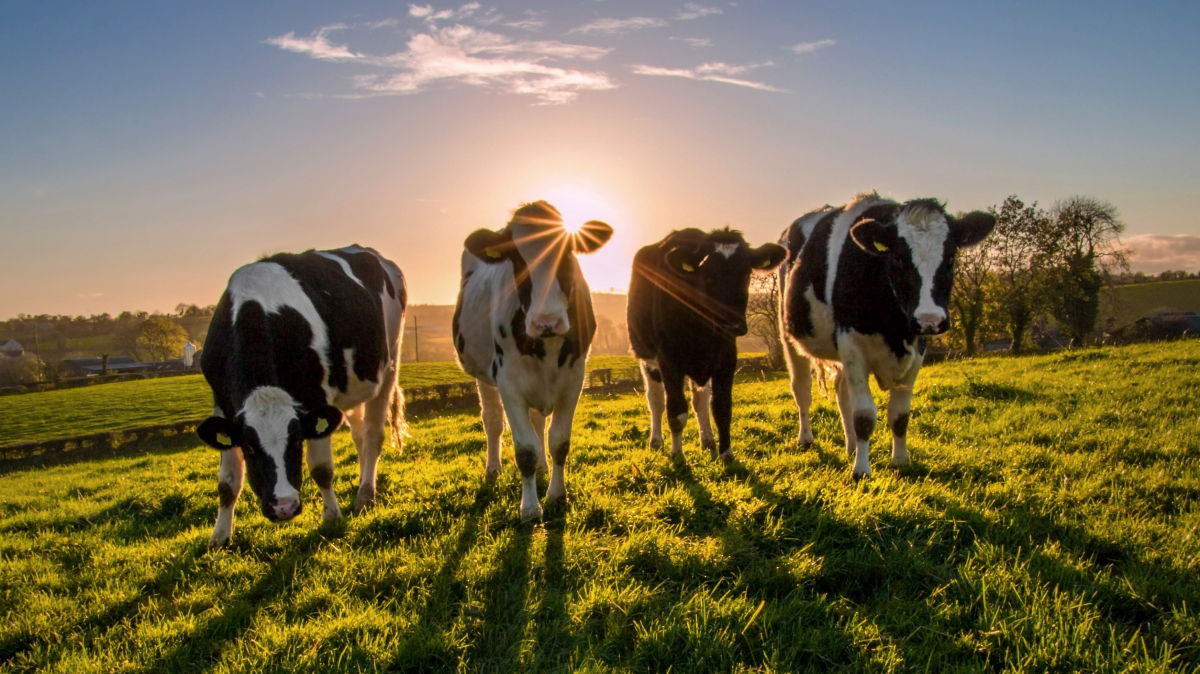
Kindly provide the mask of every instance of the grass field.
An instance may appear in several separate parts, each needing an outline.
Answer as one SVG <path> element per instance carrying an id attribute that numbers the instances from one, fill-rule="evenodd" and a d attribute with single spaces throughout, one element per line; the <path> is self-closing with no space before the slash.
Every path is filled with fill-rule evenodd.
<path id="1" fill-rule="evenodd" d="M 1139 284 L 1123 285 L 1105 289 L 1102 294 L 1101 315 L 1100 323 L 1102 326 L 1109 317 L 1113 318 L 1116 327 L 1122 327 L 1153 311 L 1168 307 L 1176 310 L 1200 312 L 1200 280 L 1165 281 Z"/>
<path id="2" fill-rule="evenodd" d="M 29 394 L 0 397 L 0 446 L 39 442 L 103 432 L 118 431 L 204 417 L 211 413 L 212 401 L 208 386 L 200 375 L 141 380 Z M 472 380 L 454 362 L 428 363 L 403 363 L 399 377 L 402 388 Z M 588 360 L 589 369 L 605 367 L 626 370 L 634 367 L 635 361 L 629 356 L 602 356 Z"/>
<path id="3" fill-rule="evenodd" d="M 505 469 L 496 485 L 484 485 L 482 428 L 474 415 L 450 414 L 416 423 L 404 454 L 384 456 L 377 507 L 322 527 L 315 488 L 306 484 L 304 513 L 291 523 L 271 525 L 245 493 L 230 549 L 204 553 L 216 509 L 216 453 L 185 440 L 150 453 L 140 448 L 105 460 L 9 472 L 0 483 L 0 669 L 73 671 L 419 670 L 432 671 L 825 671 L 1195 671 L 1200 666 L 1200 341 L 1082 351 L 1022 359 L 984 359 L 929 367 L 918 383 L 910 434 L 914 465 L 898 470 L 885 466 L 887 431 L 876 431 L 875 477 L 852 483 L 832 402 L 822 397 L 814 415 L 817 447 L 794 450 L 795 416 L 784 379 L 740 384 L 735 392 L 735 465 L 726 469 L 705 458 L 689 425 L 689 468 L 648 449 L 644 405 L 636 395 L 583 399 L 568 467 L 569 507 L 530 527 L 517 524 L 519 480 L 506 439 Z M 344 507 L 352 501 L 356 481 L 348 435 L 339 432 L 336 490 Z"/>

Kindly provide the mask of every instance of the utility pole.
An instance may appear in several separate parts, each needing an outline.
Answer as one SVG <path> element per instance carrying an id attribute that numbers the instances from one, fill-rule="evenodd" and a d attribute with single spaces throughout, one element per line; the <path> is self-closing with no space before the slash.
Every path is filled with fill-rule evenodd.
<path id="1" fill-rule="evenodd" d="M 415 312 L 412 316 L 412 328 L 414 333 L 413 337 L 414 351 L 414 362 L 420 362 L 419 353 L 419 324 Z"/>

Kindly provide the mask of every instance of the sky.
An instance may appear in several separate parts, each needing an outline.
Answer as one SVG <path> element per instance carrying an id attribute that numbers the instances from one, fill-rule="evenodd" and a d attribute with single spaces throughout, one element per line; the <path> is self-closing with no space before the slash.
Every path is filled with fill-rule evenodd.
<path id="1" fill-rule="evenodd" d="M 571 221 L 603 219 L 616 230 L 606 247 L 581 261 L 593 291 L 625 290 L 633 251 L 681 227 L 736 227 L 756 246 L 809 210 L 873 189 L 893 198 L 937 197 L 953 212 L 988 208 L 1012 194 L 1044 206 L 1075 195 L 1095 196 L 1117 206 L 1136 270 L 1200 269 L 1200 229 L 1191 215 L 1200 192 L 1200 4 L 1193 2 L 966 2 L 803 0 L 672 1 L 566 0 L 432 3 L 307 1 L 170 3 L 131 0 L 123 2 L 5 2 L 0 12 L 0 315 L 171 310 L 179 303 L 214 304 L 233 269 L 268 253 L 359 244 L 373 246 L 402 266 L 413 303 L 454 303 L 463 239 L 477 227 L 500 228 L 520 203 L 547 198 Z"/>

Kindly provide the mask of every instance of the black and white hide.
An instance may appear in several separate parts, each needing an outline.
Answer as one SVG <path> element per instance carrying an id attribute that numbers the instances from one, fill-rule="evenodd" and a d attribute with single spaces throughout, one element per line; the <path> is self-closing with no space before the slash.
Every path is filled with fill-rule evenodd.
<path id="1" fill-rule="evenodd" d="M 739 232 L 727 229 L 706 233 L 696 228 L 674 231 L 660 242 L 641 248 L 635 256 L 628 298 L 628 330 L 633 351 L 640 362 L 651 420 L 650 447 L 662 447 L 662 415 L 665 407 L 672 436 L 673 456 L 682 458 L 682 432 L 688 415 L 683 381 L 690 381 L 693 408 L 696 413 L 702 446 L 727 462 L 732 458 L 730 433 L 733 379 L 737 363 L 736 338 L 747 333 L 746 310 L 752 271 L 771 271 L 784 259 L 785 249 L 771 242 L 751 249 Z M 709 419 L 710 406 L 718 428 L 715 443 Z"/>
<path id="2" fill-rule="evenodd" d="M 275 522 L 287 521 L 301 512 L 302 452 L 307 441 L 307 465 L 323 499 L 325 521 L 342 515 L 333 490 L 333 465 L 330 436 L 346 416 L 359 453 L 360 481 L 355 508 L 374 502 L 378 461 L 389 424 L 399 447 L 404 423 L 402 394 L 396 383 L 406 299 L 405 281 L 399 267 L 373 250 L 355 245 L 334 250 L 274 255 L 239 268 L 231 276 L 211 322 L 202 354 L 202 371 L 214 394 L 214 414 L 196 430 L 201 439 L 221 452 L 218 482 L 219 509 L 210 547 L 225 545 L 232 534 L 235 505 L 246 475 L 266 517 Z"/>
<path id="3" fill-rule="evenodd" d="M 799 445 L 810 446 L 813 440 L 809 414 L 811 399 L 811 365 L 832 366 L 847 451 L 854 460 L 854 478 L 870 475 L 869 439 L 876 422 L 876 408 L 867 383 L 870 374 L 889 395 L 887 418 L 893 434 L 892 465 L 908 464 L 906 437 L 913 385 L 925 354 L 924 336 L 943 333 L 949 326 L 948 313 L 956 251 L 980 243 L 994 227 L 994 216 L 977 210 L 958 219 L 947 214 L 942 204 L 930 198 L 898 203 L 869 192 L 840 207 L 825 207 L 800 217 L 782 233 L 781 241 L 788 249 L 787 261 L 781 267 L 781 329 L 794 397 L 799 410 Z"/>
<path id="4" fill-rule="evenodd" d="M 585 362 L 596 327 L 589 290 L 575 255 L 597 251 L 613 233 L 606 223 L 590 221 L 574 234 L 564 229 L 559 211 L 543 200 L 518 207 L 508 224 L 499 230 L 479 229 L 466 238 L 462 260 L 462 281 L 453 320 L 453 337 L 460 366 L 477 381 L 487 445 L 486 475 L 492 480 L 500 471 L 500 439 L 506 417 L 512 431 L 516 463 L 522 475 L 521 519 L 526 521 L 542 516 L 536 481 L 537 471 L 547 469 L 545 438 L 546 417 L 550 417 L 549 444 L 554 466 L 546 494 L 547 506 L 565 501 L 564 467 L 569 450 L 573 417 L 583 384 Z"/>

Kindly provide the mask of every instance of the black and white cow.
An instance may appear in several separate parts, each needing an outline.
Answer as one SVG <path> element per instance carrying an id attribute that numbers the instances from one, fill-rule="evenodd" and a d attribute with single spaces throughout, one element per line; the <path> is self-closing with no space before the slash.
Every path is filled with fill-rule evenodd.
<path id="1" fill-rule="evenodd" d="M 355 245 L 335 250 L 273 255 L 235 270 L 218 304 L 203 348 L 202 371 L 213 392 L 215 412 L 196 430 L 201 439 L 221 452 L 218 482 L 219 508 L 210 548 L 227 544 L 232 533 L 234 510 L 246 473 L 266 518 L 276 522 L 289 520 L 301 512 L 302 446 L 307 439 L 307 464 L 324 502 L 324 520 L 337 519 L 341 514 L 334 492 L 330 434 L 342 423 L 344 411 L 358 450 L 360 481 L 355 508 L 366 506 L 375 499 L 376 469 L 388 424 L 399 446 L 404 423 L 402 395 L 396 384 L 406 300 L 405 279 L 396 265 L 371 249 Z"/>
<path id="2" fill-rule="evenodd" d="M 590 220 L 575 234 L 564 229 L 559 211 L 543 200 L 518 207 L 509 223 L 499 231 L 479 229 L 466 238 L 462 260 L 462 283 L 453 319 L 453 337 L 461 368 L 477 380 L 487 444 L 486 474 L 490 480 L 500 472 L 500 441 L 505 415 L 512 430 L 516 462 L 522 475 L 521 519 L 528 520 L 542 516 L 536 485 L 536 473 L 547 468 L 544 436 L 547 416 L 551 416 L 549 439 L 554 466 L 546 495 L 547 506 L 565 500 L 564 467 L 569 448 L 572 421 L 583 383 L 585 360 L 596 328 L 590 293 L 574 255 L 596 251 L 609 239 L 613 230 L 605 223 Z"/>
<path id="3" fill-rule="evenodd" d="M 673 456 L 682 458 L 682 431 L 688 415 L 683 388 L 685 378 L 691 381 L 692 401 L 699 425 L 701 445 L 726 461 L 731 460 L 730 433 L 733 379 L 737 362 L 736 338 L 747 333 L 746 312 L 751 271 L 774 269 L 785 257 L 785 249 L 771 242 L 751 249 L 740 232 L 728 229 L 705 232 L 695 228 L 674 231 L 658 243 L 641 248 L 635 256 L 628 298 L 628 327 L 632 349 L 640 362 L 651 419 L 650 446 L 658 449 L 663 443 L 661 424 L 665 405 L 672 434 Z M 714 444 L 709 418 L 710 398 L 719 438 Z"/>
<path id="4" fill-rule="evenodd" d="M 848 454 L 854 457 L 853 477 L 870 475 L 869 439 L 876 422 L 876 410 L 867 381 L 872 374 L 882 389 L 889 392 L 888 423 L 893 432 L 892 465 L 908 464 L 906 437 L 913 385 L 925 354 L 924 335 L 942 334 L 948 327 L 948 308 L 957 249 L 982 242 L 994 226 L 994 216 L 976 211 L 959 219 L 948 215 L 938 200 L 921 199 L 900 203 L 870 193 L 859 196 L 841 208 L 827 206 L 798 218 L 783 234 L 781 241 L 788 249 L 788 260 L 781 268 L 781 327 L 793 392 L 799 411 L 799 444 L 809 446 L 813 440 L 809 414 L 811 399 L 811 359 L 834 364 L 837 396 Z"/>

